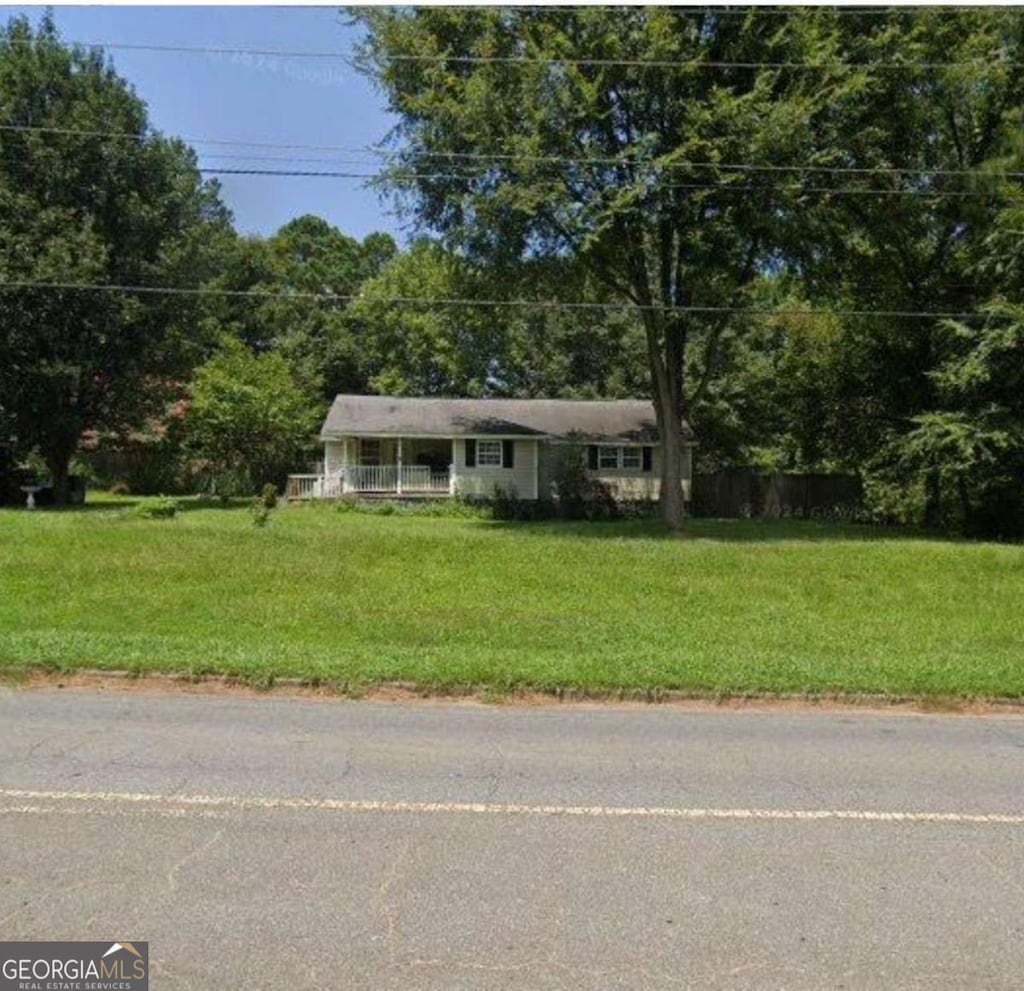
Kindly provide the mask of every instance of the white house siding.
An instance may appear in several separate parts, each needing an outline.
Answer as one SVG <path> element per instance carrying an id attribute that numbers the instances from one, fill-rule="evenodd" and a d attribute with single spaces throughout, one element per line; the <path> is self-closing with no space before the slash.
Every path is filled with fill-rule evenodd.
<path id="1" fill-rule="evenodd" d="M 639 469 L 600 469 L 588 474 L 608 485 L 614 496 L 619 499 L 657 498 L 660 491 L 661 455 L 659 446 L 652 445 L 652 464 L 650 473 Z M 556 443 L 545 443 L 541 445 L 538 476 L 539 482 L 539 491 L 543 497 L 551 497 L 560 445 Z M 686 445 L 683 450 L 682 481 L 685 499 L 690 500 L 692 472 L 692 446 Z"/>
<path id="2" fill-rule="evenodd" d="M 537 442 L 533 440 L 514 440 L 514 467 L 509 469 L 495 466 L 481 466 L 467 467 L 465 460 L 465 439 L 457 439 L 455 443 L 456 451 L 456 488 L 460 495 L 490 498 L 498 488 L 507 493 L 514 491 L 520 499 L 537 499 L 536 475 L 537 463 Z M 485 440 L 498 438 L 479 438 Z"/>
<path id="3" fill-rule="evenodd" d="M 552 498 L 558 455 L 558 446 L 548 442 L 538 444 L 538 498 Z"/>
<path id="4" fill-rule="evenodd" d="M 329 440 L 325 441 L 324 454 L 324 472 L 329 476 L 335 474 L 342 466 L 345 462 L 345 458 L 344 449 L 347 441 L 333 441 Z"/>
<path id="5" fill-rule="evenodd" d="M 456 455 L 456 475 L 458 491 L 466 496 L 493 497 L 496 487 L 508 492 L 513 489 L 521 499 L 551 498 L 559 444 L 543 441 L 515 440 L 515 466 L 511 469 L 489 466 L 465 467 L 465 441 L 459 438 L 455 441 Z M 592 474 L 610 487 L 615 496 L 622 499 L 657 498 L 660 488 L 660 452 L 657 445 L 652 445 L 652 471 L 644 472 L 640 469 L 618 470 L 604 469 Z M 358 443 L 356 437 L 325 442 L 325 469 L 328 474 L 337 472 L 344 463 L 358 464 Z M 683 451 L 683 486 L 686 499 L 690 498 L 692 471 L 692 447 L 688 444 Z M 395 438 L 381 438 L 381 464 L 395 464 L 397 459 Z"/>

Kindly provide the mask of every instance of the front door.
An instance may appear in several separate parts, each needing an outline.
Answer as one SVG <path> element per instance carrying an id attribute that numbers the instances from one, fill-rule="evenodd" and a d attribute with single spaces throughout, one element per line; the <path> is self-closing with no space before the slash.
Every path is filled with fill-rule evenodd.
<path id="1" fill-rule="evenodd" d="M 362 466 L 379 466 L 381 463 L 381 443 L 379 439 L 371 438 L 360 438 L 359 443 L 359 464 Z"/>

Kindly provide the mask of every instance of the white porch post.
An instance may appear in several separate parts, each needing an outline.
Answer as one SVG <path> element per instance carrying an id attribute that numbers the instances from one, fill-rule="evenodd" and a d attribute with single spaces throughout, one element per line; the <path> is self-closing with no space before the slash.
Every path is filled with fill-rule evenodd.
<path id="1" fill-rule="evenodd" d="M 398 437 L 397 442 L 397 493 L 400 497 L 402 493 L 402 475 L 403 453 L 403 442 L 401 437 Z"/>
<path id="2" fill-rule="evenodd" d="M 456 439 L 452 437 L 451 444 L 451 461 L 449 469 L 449 495 L 454 496 L 456 493 Z"/>

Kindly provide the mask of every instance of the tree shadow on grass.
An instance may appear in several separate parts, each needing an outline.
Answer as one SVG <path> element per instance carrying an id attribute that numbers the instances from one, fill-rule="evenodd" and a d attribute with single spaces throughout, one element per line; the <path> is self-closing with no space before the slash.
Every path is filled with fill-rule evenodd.
<path id="1" fill-rule="evenodd" d="M 41 511 L 63 513 L 83 513 L 124 510 L 133 508 L 139 505 L 140 500 L 136 497 L 125 496 L 125 497 L 112 498 L 97 502 L 87 501 L 83 504 L 59 506 L 51 506 L 43 507 Z"/>
<path id="2" fill-rule="evenodd" d="M 45 504 L 36 506 L 33 510 L 28 510 L 23 504 L 9 505 L 1 507 L 5 509 L 46 514 L 72 514 L 106 512 L 129 509 L 138 505 L 139 499 L 134 497 L 127 496 L 107 498 L 101 501 L 88 501 L 84 503 L 60 505 Z"/>
<path id="3" fill-rule="evenodd" d="M 681 533 L 671 532 L 659 521 L 650 519 L 617 521 L 487 521 L 484 525 L 498 529 L 573 539 L 586 538 L 593 539 L 682 541 L 710 541 L 723 543 L 842 542 L 858 543 L 900 540 L 928 540 L 951 541 L 955 538 L 914 529 L 813 520 L 768 520 L 688 518 Z"/>
<path id="4" fill-rule="evenodd" d="M 133 509 L 147 503 L 152 503 L 162 498 L 172 499 L 177 505 L 177 511 L 182 513 L 200 510 L 237 510 L 247 508 L 252 504 L 252 497 L 234 497 L 225 501 L 193 496 L 176 496 L 166 497 L 146 495 L 142 496 L 104 496 L 99 499 L 87 499 L 84 503 L 63 505 L 39 505 L 31 512 L 73 514 L 103 512 L 112 512 Z M 0 508 L 25 510 L 24 505 L 7 505 Z"/>

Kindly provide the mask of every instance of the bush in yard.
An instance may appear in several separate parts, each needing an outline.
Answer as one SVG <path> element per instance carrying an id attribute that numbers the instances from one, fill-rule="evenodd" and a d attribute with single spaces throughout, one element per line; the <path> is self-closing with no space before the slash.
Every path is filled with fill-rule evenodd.
<path id="1" fill-rule="evenodd" d="M 515 489 L 506 490 L 501 488 L 495 488 L 493 499 L 491 505 L 493 517 L 500 520 L 517 520 L 522 519 L 522 505 Z"/>
<path id="2" fill-rule="evenodd" d="M 145 500 L 136 507 L 135 514 L 143 519 L 171 519 L 175 517 L 179 508 L 179 504 L 175 499 L 168 497 L 157 497 L 159 498 Z"/>
<path id="3" fill-rule="evenodd" d="M 267 482 L 263 487 L 259 498 L 263 506 L 268 510 L 272 510 L 276 508 L 278 504 L 278 491 L 276 486 L 272 483 Z"/>
<path id="4" fill-rule="evenodd" d="M 555 504 L 549 500 L 525 500 L 520 498 L 514 487 L 507 491 L 496 487 L 493 498 L 486 504 L 490 517 L 497 520 L 526 522 L 556 519 L 557 511 Z"/>
<path id="5" fill-rule="evenodd" d="M 247 470 L 236 468 L 228 468 L 208 465 L 205 470 L 201 472 L 205 479 L 205 487 L 200 494 L 218 502 L 223 507 L 230 506 L 231 500 L 246 497 L 251 491 Z"/>
<path id="6" fill-rule="evenodd" d="M 625 500 L 620 500 L 617 504 L 617 511 L 622 518 L 629 519 L 650 519 L 655 517 L 657 512 L 657 503 L 649 496 Z"/>
<path id="7" fill-rule="evenodd" d="M 254 526 L 261 528 L 265 527 L 269 521 L 272 510 L 260 496 L 256 496 L 253 500 L 251 507 L 252 521 Z"/>
<path id="8" fill-rule="evenodd" d="M 580 443 L 570 443 L 558 449 L 554 475 L 555 500 L 558 516 L 563 519 L 573 520 L 584 519 L 591 520 L 616 519 L 621 515 L 618 506 L 607 485 L 590 477 L 587 467 L 586 450 Z"/>
<path id="9" fill-rule="evenodd" d="M 191 387 L 190 403 L 185 426 L 188 446 L 194 455 L 208 463 L 207 474 L 219 495 L 234 495 L 236 486 L 249 494 L 259 485 L 282 478 L 301 459 L 319 418 L 319 411 L 297 384 L 285 359 L 278 353 L 254 354 L 236 339 L 226 339 L 218 353 L 198 370 Z"/>
<path id="10" fill-rule="evenodd" d="M 892 471 L 884 473 L 866 473 L 864 477 L 864 511 L 867 521 L 887 525 L 918 526 L 924 520 L 926 496 L 922 478 L 899 478 Z"/>

